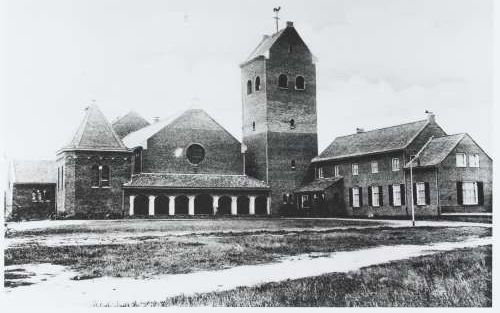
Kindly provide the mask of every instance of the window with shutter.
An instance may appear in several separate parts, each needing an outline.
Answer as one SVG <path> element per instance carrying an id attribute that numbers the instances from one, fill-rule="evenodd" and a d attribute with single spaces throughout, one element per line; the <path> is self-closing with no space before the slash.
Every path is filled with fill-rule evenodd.
<path id="1" fill-rule="evenodd" d="M 371 196 L 372 200 L 372 206 L 375 207 L 379 207 L 380 205 L 380 187 L 378 186 L 372 186 L 371 188 L 372 192 Z"/>
<path id="2" fill-rule="evenodd" d="M 457 181 L 457 203 L 458 205 L 462 205 L 463 203 L 463 197 L 462 182 L 458 181 Z"/>
<path id="3" fill-rule="evenodd" d="M 353 187 L 352 190 L 352 206 L 356 208 L 360 207 L 360 203 L 359 198 L 360 198 L 359 189 L 358 187 Z"/>
<path id="4" fill-rule="evenodd" d="M 406 195 L 405 186 L 406 185 L 402 184 L 400 186 L 401 203 L 401 205 L 405 205 Z"/>
<path id="5" fill-rule="evenodd" d="M 419 205 L 425 205 L 426 203 L 426 192 L 425 183 L 423 182 L 419 182 L 417 183 L 416 184 L 416 198 L 417 196 L 416 204 Z"/>
<path id="6" fill-rule="evenodd" d="M 463 204 L 466 205 L 477 205 L 479 201 L 478 200 L 478 190 L 477 183 L 475 182 L 463 182 L 462 184 Z"/>

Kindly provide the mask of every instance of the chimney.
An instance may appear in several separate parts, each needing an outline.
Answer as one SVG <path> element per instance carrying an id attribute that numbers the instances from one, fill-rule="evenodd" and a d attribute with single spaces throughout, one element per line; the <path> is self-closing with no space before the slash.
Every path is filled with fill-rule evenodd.
<path id="1" fill-rule="evenodd" d="M 293 27 L 293 22 L 291 21 L 287 21 L 286 23 L 286 27 Z"/>
<path id="2" fill-rule="evenodd" d="M 365 132 L 364 128 L 356 128 L 356 132 L 357 134 L 364 133 Z"/>
<path id="3" fill-rule="evenodd" d="M 435 114 L 433 112 L 426 110 L 425 112 L 427 115 L 427 120 L 430 122 L 435 122 Z"/>
<path id="4" fill-rule="evenodd" d="M 160 119 L 161 118 L 156 116 L 152 118 L 154 124 L 155 123 L 159 122 Z"/>

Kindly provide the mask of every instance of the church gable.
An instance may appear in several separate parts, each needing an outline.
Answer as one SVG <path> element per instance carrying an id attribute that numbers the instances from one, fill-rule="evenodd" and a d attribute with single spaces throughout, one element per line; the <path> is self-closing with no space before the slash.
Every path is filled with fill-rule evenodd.
<path id="1" fill-rule="evenodd" d="M 132 111 L 127 114 L 119 118 L 111 124 L 117 135 L 122 139 L 129 134 L 150 125 L 150 123 L 140 115 L 133 111 Z"/>

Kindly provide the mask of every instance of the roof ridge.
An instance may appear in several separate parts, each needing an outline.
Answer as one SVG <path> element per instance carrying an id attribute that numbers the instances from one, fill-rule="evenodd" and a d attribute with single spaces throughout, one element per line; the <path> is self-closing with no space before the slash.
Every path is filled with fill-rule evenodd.
<path id="1" fill-rule="evenodd" d="M 352 136 L 361 135 L 363 134 L 381 130 L 392 128 L 396 127 L 403 126 L 411 124 L 415 124 L 421 122 L 425 122 L 428 120 L 424 119 L 422 120 L 418 120 L 416 121 L 399 124 L 373 129 L 359 133 L 358 133 L 343 135 L 335 137 L 336 138 L 340 138 Z"/>
<path id="2" fill-rule="evenodd" d="M 163 172 L 155 172 L 151 173 L 143 172 L 142 173 L 136 174 L 133 175 L 139 175 L 143 174 L 150 175 L 208 175 L 227 176 L 245 176 L 247 177 L 254 178 L 245 174 L 228 174 L 208 173 L 183 173 Z"/>

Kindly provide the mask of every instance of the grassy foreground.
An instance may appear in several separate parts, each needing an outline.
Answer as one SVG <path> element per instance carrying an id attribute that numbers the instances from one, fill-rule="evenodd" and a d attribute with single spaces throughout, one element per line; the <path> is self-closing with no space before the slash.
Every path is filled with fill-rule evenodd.
<path id="1" fill-rule="evenodd" d="M 204 234 L 176 236 L 144 236 L 139 243 L 96 245 L 47 246 L 35 244 L 11 247 L 5 250 L 5 265 L 15 265 L 33 263 L 49 263 L 69 266 L 81 274 L 74 279 L 81 279 L 105 276 L 146 278 L 162 274 L 174 274 L 191 272 L 201 270 L 214 270 L 246 264 L 255 264 L 272 262 L 283 256 L 314 252 L 324 252 L 347 251 L 383 245 L 410 244 L 424 244 L 447 241 L 461 241 L 471 237 L 491 236 L 491 228 L 475 227 L 437 227 L 399 228 L 381 227 L 373 229 L 353 229 L 314 231 L 269 231 L 247 232 L 242 234 L 213 232 Z"/>
<path id="2" fill-rule="evenodd" d="M 313 306 L 336 306 L 340 307 L 361 306 L 373 306 L 438 307 L 492 307 L 492 251 L 491 246 L 462 249 L 375 266 L 367 267 L 355 272 L 344 274 L 336 273 L 277 283 L 270 283 L 255 287 L 245 287 L 223 292 L 217 292 L 169 298 L 164 301 L 126 304 L 122 306 Z"/>

